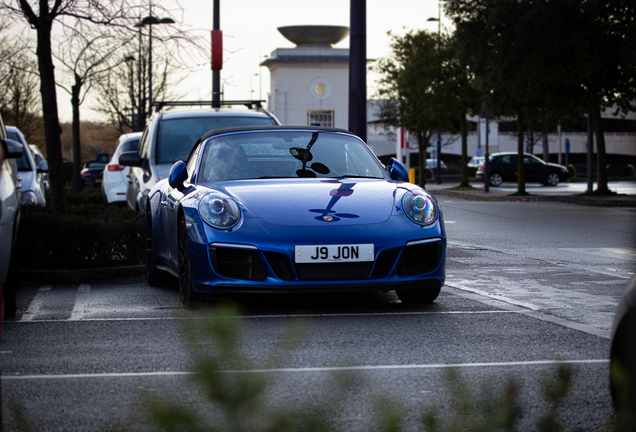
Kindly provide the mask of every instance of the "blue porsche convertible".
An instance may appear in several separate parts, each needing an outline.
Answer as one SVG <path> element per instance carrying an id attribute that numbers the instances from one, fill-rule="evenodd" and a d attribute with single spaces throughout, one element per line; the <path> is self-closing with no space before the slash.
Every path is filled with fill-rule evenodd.
<path id="1" fill-rule="evenodd" d="M 197 142 L 186 162 L 178 161 L 172 167 L 168 178 L 161 181 L 150 191 L 146 208 L 146 269 L 148 284 L 155 285 L 165 280 L 166 273 L 178 277 L 181 302 L 187 306 L 198 302 L 202 294 L 294 292 L 395 291 L 403 302 L 431 302 L 436 299 L 445 280 L 446 236 L 441 210 L 434 197 L 418 186 L 408 183 L 408 174 L 404 166 L 394 158 L 385 168 L 362 140 L 345 130 L 310 127 L 260 126 L 212 130 Z"/>

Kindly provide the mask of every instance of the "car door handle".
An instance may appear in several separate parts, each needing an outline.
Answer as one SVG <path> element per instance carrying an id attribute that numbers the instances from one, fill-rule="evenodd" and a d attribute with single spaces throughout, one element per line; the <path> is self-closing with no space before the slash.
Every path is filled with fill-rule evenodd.
<path id="1" fill-rule="evenodd" d="M 160 200 L 160 204 L 162 207 L 166 207 L 167 205 L 167 201 L 163 200 L 161 202 Z"/>

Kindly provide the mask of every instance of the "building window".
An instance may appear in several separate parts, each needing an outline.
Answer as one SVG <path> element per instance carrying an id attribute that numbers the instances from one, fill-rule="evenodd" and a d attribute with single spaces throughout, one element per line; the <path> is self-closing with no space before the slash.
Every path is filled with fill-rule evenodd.
<path id="1" fill-rule="evenodd" d="M 333 120 L 334 112 L 325 110 L 320 110 L 316 111 L 308 111 L 307 116 L 307 124 L 310 126 L 314 126 L 333 127 Z"/>

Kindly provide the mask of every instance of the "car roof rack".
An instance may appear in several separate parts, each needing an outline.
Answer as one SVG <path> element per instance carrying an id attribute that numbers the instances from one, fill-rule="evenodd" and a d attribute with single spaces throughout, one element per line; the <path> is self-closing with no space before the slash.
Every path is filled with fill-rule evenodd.
<path id="1" fill-rule="evenodd" d="M 210 101 L 155 101 L 152 105 L 156 107 L 156 111 L 160 110 L 167 106 L 207 106 L 214 107 L 214 102 Z M 266 100 L 225 100 L 218 102 L 220 107 L 227 106 L 243 105 L 250 109 L 262 109 L 262 104 Z"/>

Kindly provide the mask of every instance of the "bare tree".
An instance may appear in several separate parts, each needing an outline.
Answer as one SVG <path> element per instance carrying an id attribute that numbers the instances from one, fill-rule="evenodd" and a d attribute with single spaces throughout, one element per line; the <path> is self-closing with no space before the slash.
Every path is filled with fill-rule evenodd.
<path id="1" fill-rule="evenodd" d="M 111 72 L 97 83 L 98 102 L 93 109 L 105 115 L 109 120 L 110 125 L 124 133 L 131 131 L 141 131 L 149 115 L 148 110 L 147 62 L 144 56 L 136 56 L 132 51 L 124 51 L 128 52 Z M 164 49 L 159 61 L 153 61 L 153 100 L 176 100 L 181 97 L 176 89 L 178 85 L 186 76 L 178 68 L 172 55 Z"/>
<path id="2" fill-rule="evenodd" d="M 120 0 L 116 2 L 102 2 L 96 0 L 1 0 L 0 9 L 4 12 L 17 19 L 25 22 L 36 32 L 36 52 L 40 82 L 41 99 L 51 183 L 51 201 L 53 210 L 58 213 L 64 213 L 66 209 L 65 203 L 64 180 L 62 170 L 61 131 L 58 112 L 55 73 L 52 51 L 52 36 L 53 24 L 57 21 L 62 21 L 66 17 L 98 24 L 117 25 L 124 25 L 126 20 L 126 12 L 131 10 L 127 0 Z"/>
<path id="3" fill-rule="evenodd" d="M 66 27 L 62 35 L 63 42 L 57 45 L 61 48 L 54 55 L 59 62 L 64 65 L 68 73 L 72 78 L 71 86 L 58 81 L 58 85 L 71 95 L 72 114 L 73 160 L 73 187 L 76 192 L 81 191 L 82 183 L 80 171 L 81 167 L 80 106 L 85 100 L 88 93 L 94 84 L 110 74 L 112 70 L 126 60 L 119 55 L 123 43 L 121 37 L 109 28 L 86 25 L 80 21 L 71 29 Z"/>
<path id="4" fill-rule="evenodd" d="M 146 120 L 151 114 L 148 110 L 149 87 L 148 83 L 149 69 L 150 32 L 144 26 L 140 26 L 140 19 L 133 33 L 134 37 L 126 36 L 126 45 L 122 45 L 121 59 L 112 59 L 119 62 L 112 72 L 99 82 L 99 104 L 93 109 L 108 116 L 110 124 L 123 132 L 143 130 Z M 153 76 L 152 101 L 181 99 L 182 95 L 178 89 L 179 85 L 187 78 L 189 71 L 200 67 L 209 61 L 209 43 L 206 39 L 172 25 L 153 26 L 152 36 L 153 42 Z M 126 60 L 125 66 L 120 60 Z"/>
<path id="5" fill-rule="evenodd" d="M 37 88 L 38 78 L 36 72 L 37 66 L 31 57 L 26 44 L 16 43 L 15 36 L 8 34 L 12 26 L 4 18 L 0 23 L 0 47 L 0 56 L 4 59 L 0 66 L 0 111 L 6 123 L 17 126 L 26 136 L 29 141 L 38 127 L 39 111 L 39 100 Z"/>

